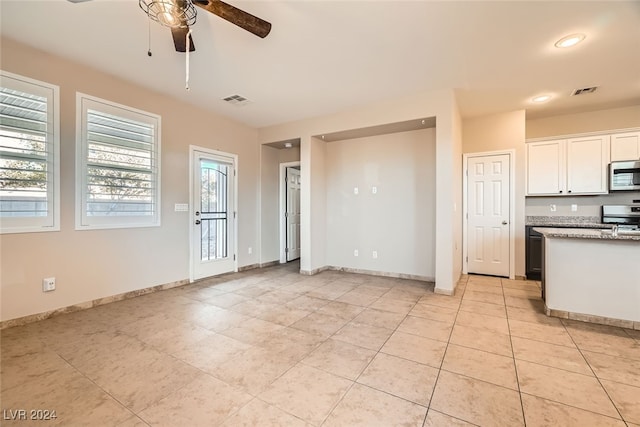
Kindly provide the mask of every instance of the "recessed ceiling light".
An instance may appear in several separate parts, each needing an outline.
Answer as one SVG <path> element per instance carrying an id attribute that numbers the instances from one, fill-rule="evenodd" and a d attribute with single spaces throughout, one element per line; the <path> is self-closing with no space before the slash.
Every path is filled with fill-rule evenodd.
<path id="1" fill-rule="evenodd" d="M 559 48 L 566 48 L 574 46 L 584 40 L 586 36 L 583 34 L 576 33 L 578 34 L 572 34 L 564 37 L 559 40 L 555 43 L 555 46 Z"/>
<path id="2" fill-rule="evenodd" d="M 292 148 L 293 145 L 291 144 L 293 143 L 287 142 L 284 144 L 285 149 L 286 148 Z"/>
<path id="3" fill-rule="evenodd" d="M 547 101 L 551 99 L 551 95 L 542 95 L 532 98 L 532 102 L 538 103 L 542 103 Z"/>

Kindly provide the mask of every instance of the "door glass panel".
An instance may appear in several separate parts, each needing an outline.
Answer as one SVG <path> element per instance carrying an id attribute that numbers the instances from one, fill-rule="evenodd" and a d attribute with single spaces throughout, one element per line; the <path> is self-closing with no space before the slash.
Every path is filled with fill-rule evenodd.
<path id="1" fill-rule="evenodd" d="M 207 261 L 228 258 L 228 226 L 229 222 L 228 211 L 228 180 L 229 166 L 209 160 L 201 159 L 200 164 L 201 189 L 200 204 L 201 236 L 201 261 Z"/>

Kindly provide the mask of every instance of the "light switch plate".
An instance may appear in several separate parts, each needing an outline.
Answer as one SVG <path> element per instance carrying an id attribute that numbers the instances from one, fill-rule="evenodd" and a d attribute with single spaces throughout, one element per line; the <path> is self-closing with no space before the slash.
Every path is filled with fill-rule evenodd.
<path id="1" fill-rule="evenodd" d="M 176 203 L 174 206 L 174 211 L 177 212 L 188 212 L 189 207 L 187 203 Z"/>

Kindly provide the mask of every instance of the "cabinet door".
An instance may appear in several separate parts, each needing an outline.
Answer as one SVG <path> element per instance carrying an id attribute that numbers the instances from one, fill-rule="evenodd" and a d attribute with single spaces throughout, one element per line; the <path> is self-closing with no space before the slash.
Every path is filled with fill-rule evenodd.
<path id="1" fill-rule="evenodd" d="M 631 132 L 629 133 L 612 134 L 611 139 L 611 161 L 635 160 L 640 159 L 640 132 Z"/>
<path id="2" fill-rule="evenodd" d="M 609 162 L 609 135 L 599 136 L 567 139 L 567 194 L 602 194 L 608 192 L 607 185 L 607 166 Z"/>
<path id="3" fill-rule="evenodd" d="M 565 175 L 565 140 L 555 140 L 551 141 L 534 142 L 527 144 L 527 195 L 559 195 L 563 194 L 565 185 L 564 179 Z"/>

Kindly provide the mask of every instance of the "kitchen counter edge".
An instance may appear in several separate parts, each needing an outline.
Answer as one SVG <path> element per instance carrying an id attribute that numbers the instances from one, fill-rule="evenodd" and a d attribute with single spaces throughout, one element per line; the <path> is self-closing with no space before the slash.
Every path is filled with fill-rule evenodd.
<path id="1" fill-rule="evenodd" d="M 546 237 L 557 238 L 570 238 L 593 239 L 615 241 L 636 241 L 640 242 L 640 234 L 620 234 L 614 236 L 608 232 L 603 233 L 601 229 L 581 228 L 551 228 L 542 226 L 544 227 L 535 227 L 534 230 L 542 234 Z"/>

